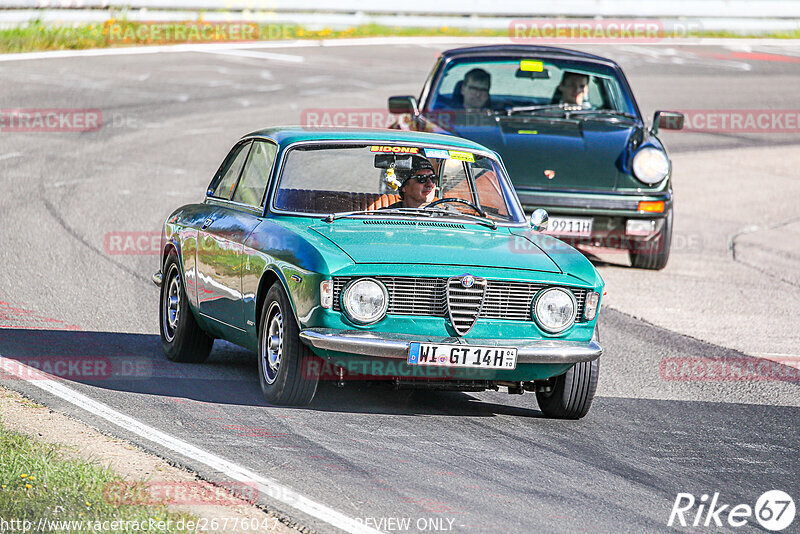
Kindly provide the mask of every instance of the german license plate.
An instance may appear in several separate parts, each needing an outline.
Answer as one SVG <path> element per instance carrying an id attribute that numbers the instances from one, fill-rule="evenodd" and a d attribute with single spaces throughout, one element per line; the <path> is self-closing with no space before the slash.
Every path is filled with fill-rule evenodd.
<path id="1" fill-rule="evenodd" d="M 477 368 L 484 369 L 515 369 L 517 358 L 517 348 L 460 345 L 446 344 L 410 343 L 408 363 L 412 365 Z"/>
<path id="2" fill-rule="evenodd" d="M 593 218 L 577 218 L 555 217 L 550 217 L 547 229 L 545 233 L 558 236 L 567 236 L 590 237 L 592 232 Z"/>

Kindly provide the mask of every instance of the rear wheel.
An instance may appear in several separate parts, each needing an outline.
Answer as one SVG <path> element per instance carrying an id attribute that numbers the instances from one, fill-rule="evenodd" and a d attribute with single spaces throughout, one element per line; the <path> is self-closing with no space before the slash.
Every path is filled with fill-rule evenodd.
<path id="1" fill-rule="evenodd" d="M 646 242 L 636 243 L 629 251 L 630 260 L 633 267 L 654 270 L 660 270 L 664 268 L 668 261 L 671 247 L 672 227 L 672 211 L 670 211 L 665 220 L 664 226 L 657 236 L 651 240 Z"/>
<path id="2" fill-rule="evenodd" d="M 160 328 L 162 347 L 167 358 L 172 361 L 184 363 L 199 363 L 205 361 L 209 356 L 214 340 L 200 328 L 190 308 L 185 292 L 182 273 L 177 256 L 174 252 L 170 252 L 164 265 L 164 275 L 161 287 L 160 302 Z"/>
<path id="3" fill-rule="evenodd" d="M 294 318 L 289 300 L 281 284 L 277 281 L 269 290 L 264 301 L 260 318 L 259 353 L 259 373 L 262 392 L 267 401 L 273 404 L 284 405 L 308 405 L 314 397 L 318 382 L 318 359 L 309 348 L 299 340 L 299 328 Z"/>

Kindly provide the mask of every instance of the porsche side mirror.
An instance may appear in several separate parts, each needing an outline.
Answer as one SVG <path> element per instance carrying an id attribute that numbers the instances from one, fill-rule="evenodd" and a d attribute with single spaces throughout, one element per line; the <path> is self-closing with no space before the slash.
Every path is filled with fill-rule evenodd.
<path id="1" fill-rule="evenodd" d="M 388 98 L 388 107 L 391 114 L 411 114 L 414 116 L 419 115 L 418 105 L 415 97 L 411 96 L 393 96 Z"/>
<path id="2" fill-rule="evenodd" d="M 530 225 L 532 230 L 539 232 L 543 232 L 547 229 L 549 220 L 549 216 L 546 210 L 539 208 L 532 212 L 530 219 Z"/>
<path id="3" fill-rule="evenodd" d="M 681 112 L 665 111 L 655 111 L 651 132 L 656 135 L 660 129 L 679 130 L 683 129 L 684 123 L 684 116 Z"/>

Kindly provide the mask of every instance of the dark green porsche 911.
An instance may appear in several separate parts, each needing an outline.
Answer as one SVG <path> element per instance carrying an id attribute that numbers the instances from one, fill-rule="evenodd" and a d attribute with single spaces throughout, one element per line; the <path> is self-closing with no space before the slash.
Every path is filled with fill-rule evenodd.
<path id="1" fill-rule="evenodd" d="M 682 113 L 656 111 L 651 128 L 647 128 L 621 68 L 609 59 L 572 50 L 530 45 L 502 45 L 454 49 L 441 54 L 418 99 L 409 95 L 389 98 L 389 111 L 403 115 L 395 127 L 455 135 L 481 143 L 501 155 L 525 210 L 544 208 L 551 214 L 548 233 L 574 244 L 628 249 L 632 266 L 659 270 L 666 265 L 669 255 L 673 222 L 672 208 L 671 163 L 657 134 L 659 129 L 682 129 Z"/>
<path id="2" fill-rule="evenodd" d="M 601 351 L 596 326 L 604 283 L 593 265 L 575 249 L 541 232 L 548 223 L 543 210 L 526 219 L 499 156 L 479 144 L 450 136 L 385 130 L 333 130 L 271 129 L 252 133 L 236 143 L 210 182 L 204 202 L 179 207 L 164 222 L 161 268 L 152 279 L 161 287 L 160 322 L 162 345 L 169 360 L 199 363 L 207 358 L 217 337 L 256 352 L 262 391 L 270 403 L 303 405 L 312 401 L 319 380 L 389 379 L 398 386 L 475 391 L 505 387 L 511 393 L 535 392 L 542 412 L 551 417 L 577 418 L 587 414 L 596 388 Z"/>

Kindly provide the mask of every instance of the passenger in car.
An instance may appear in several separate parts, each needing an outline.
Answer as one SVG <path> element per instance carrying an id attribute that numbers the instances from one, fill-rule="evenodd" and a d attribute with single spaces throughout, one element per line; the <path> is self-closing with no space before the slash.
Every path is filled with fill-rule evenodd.
<path id="1" fill-rule="evenodd" d="M 570 71 L 564 71 L 561 81 L 554 93 L 551 103 L 556 104 L 563 104 L 580 108 L 589 108 L 590 106 L 587 100 L 590 77 L 584 74 Z"/>

